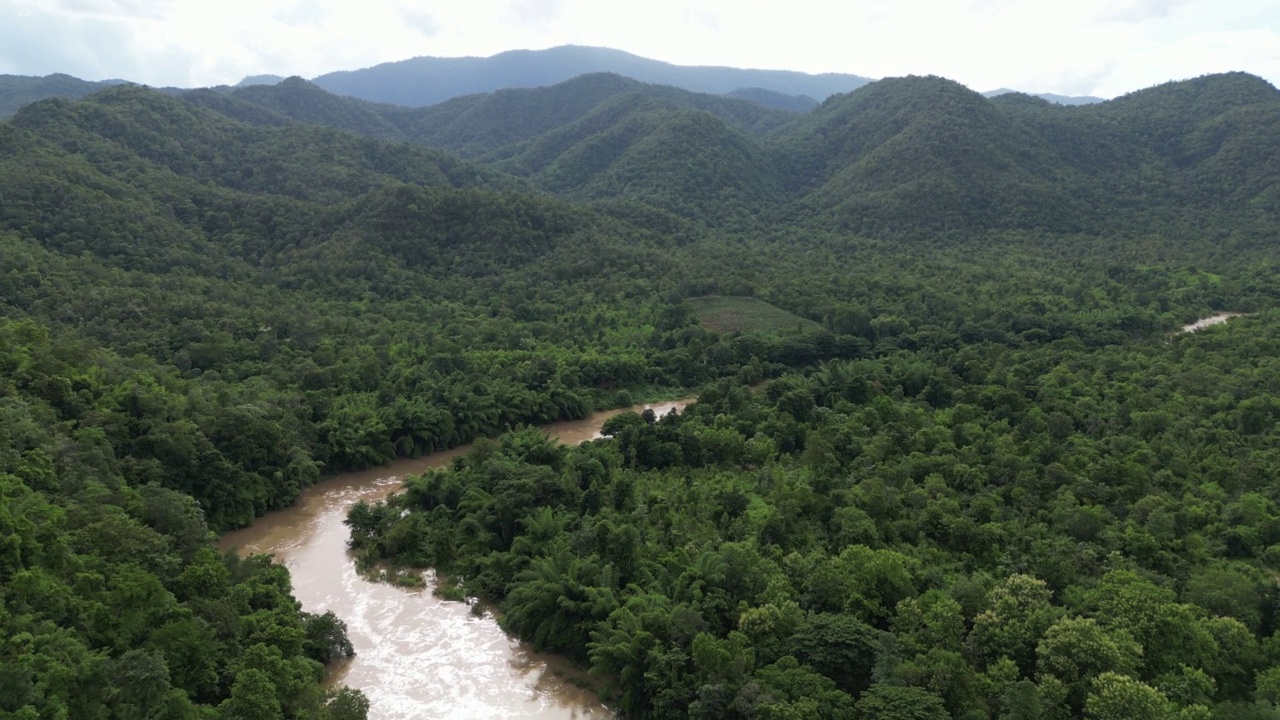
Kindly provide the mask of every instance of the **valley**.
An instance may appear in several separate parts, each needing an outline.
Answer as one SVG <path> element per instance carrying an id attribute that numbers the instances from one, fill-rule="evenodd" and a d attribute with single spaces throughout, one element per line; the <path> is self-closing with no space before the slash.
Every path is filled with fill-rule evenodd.
<path id="1" fill-rule="evenodd" d="M 161 92 L 125 83 L 23 105 L 0 129 L 0 718 L 111 717 L 242 718 L 541 717 L 934 719 L 1280 717 L 1280 466 L 1275 378 L 1280 338 L 1280 92 L 1255 75 L 1227 73 L 1160 85 L 1097 104 L 1065 107 L 1014 92 L 989 99 L 943 77 L 889 78 L 824 98 L 807 112 L 596 73 L 540 88 L 501 89 L 414 108 L 353 100 L 294 77 L 274 85 Z M 374 578 L 380 569 L 410 585 L 430 571 L 446 597 L 484 599 L 477 607 Z M 646 403 L 697 395 L 673 415 L 640 413 Z M 1244 314 L 1207 332 L 1178 332 Z"/>

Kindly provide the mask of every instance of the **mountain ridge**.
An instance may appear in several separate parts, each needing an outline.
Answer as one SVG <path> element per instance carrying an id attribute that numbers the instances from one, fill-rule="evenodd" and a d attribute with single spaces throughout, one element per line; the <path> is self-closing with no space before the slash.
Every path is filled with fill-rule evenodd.
<path id="1" fill-rule="evenodd" d="M 1014 93 L 1029 95 L 1060 105 L 1081 105 L 1105 102 L 1106 98 L 1090 95 L 1083 95 L 1079 96 L 1054 93 L 1035 93 L 1002 87 L 994 90 L 985 91 L 981 93 L 984 97 L 992 98 Z"/>
<path id="2" fill-rule="evenodd" d="M 1017 93 L 988 98 L 952 80 L 927 75 L 885 79 L 830 98 L 806 114 L 771 109 L 753 102 L 644 83 L 613 74 L 583 75 L 550 88 L 509 89 L 416 109 L 340 97 L 298 77 L 277 84 L 184 93 L 180 102 L 214 110 L 221 117 L 342 146 L 345 160 L 362 167 L 366 139 L 424 145 L 436 150 L 402 152 L 451 177 L 458 155 L 496 172 L 488 183 L 525 183 L 574 200 L 640 202 L 699 224 L 744 227 L 780 213 L 879 235 L 1025 228 L 1061 232 L 1100 232 L 1145 226 L 1166 229 L 1225 223 L 1230 216 L 1249 228 L 1280 211 L 1279 167 L 1280 95 L 1267 81 L 1240 72 L 1167 83 L 1094 105 L 1064 106 Z M 345 182 L 365 183 L 352 174 L 345 180 L 322 173 L 292 181 L 299 198 L 334 192 Z M 129 85 L 101 92 L 97 112 L 123 97 L 149 98 L 138 109 L 155 105 L 159 96 Z"/>
<path id="3" fill-rule="evenodd" d="M 830 98 L 806 114 L 769 109 L 755 103 L 642 83 L 610 73 L 581 76 L 549 88 L 509 89 L 415 109 L 338 97 L 303 79 L 188 98 L 208 104 L 247 102 L 273 124 L 281 115 L 386 139 L 412 141 L 461 155 L 524 178 L 546 190 L 580 199 L 637 199 L 701 222 L 766 215 L 792 205 L 793 212 L 878 234 L 1003 227 L 1071 232 L 1153 223 L 1153 227 L 1178 227 L 1204 212 L 1275 212 L 1273 158 L 1280 141 L 1267 127 L 1280 126 L 1279 93 L 1266 81 L 1244 74 L 1224 74 L 1160 85 L 1097 104 L 1064 106 L 1020 93 L 987 98 L 952 80 L 927 75 L 885 79 Z M 717 171 L 690 185 L 669 151 L 696 134 L 704 144 L 683 151 Z M 1160 184 L 1143 181 L 1143 167 L 1160 167 Z M 715 123 L 691 121 L 688 111 L 716 117 Z M 683 127 L 686 134 L 667 135 L 671 123 Z M 228 109 L 245 117 L 248 108 Z"/>
<path id="4" fill-rule="evenodd" d="M 743 69 L 720 66 L 684 66 L 646 58 L 610 48 L 569 45 L 542 50 L 512 50 L 486 57 L 443 58 L 422 56 L 356 70 L 338 71 L 317 76 L 313 81 L 333 93 L 374 101 L 413 106 L 431 105 L 457 96 L 510 88 L 547 86 L 587 73 L 612 72 L 644 82 L 669 85 L 696 92 L 727 94 L 742 88 L 757 87 L 788 95 L 807 95 L 820 99 L 857 88 L 871 80 L 862 76 L 837 73 L 809 74 L 796 71 Z"/>

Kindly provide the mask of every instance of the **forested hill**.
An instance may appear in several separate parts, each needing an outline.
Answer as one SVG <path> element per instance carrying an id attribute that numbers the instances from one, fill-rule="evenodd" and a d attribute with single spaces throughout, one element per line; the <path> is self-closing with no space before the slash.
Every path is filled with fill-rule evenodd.
<path id="1" fill-rule="evenodd" d="M 866 232 L 891 235 L 1012 228 L 1057 232 L 1194 233 L 1265 227 L 1280 209 L 1276 156 L 1280 155 L 1280 93 L 1263 80 L 1244 74 L 1226 74 L 1167 84 L 1094 105 L 1065 107 L 1017 93 L 989 99 L 937 76 L 886 79 L 833 98 L 801 116 L 744 102 L 639 83 L 612 75 L 585 76 L 550 88 L 511 91 L 461 98 L 430 108 L 411 110 L 336 98 L 301 80 L 235 90 L 229 98 L 207 93 L 188 98 L 249 121 L 281 122 L 281 115 L 379 137 L 403 139 L 461 153 L 529 179 L 544 189 L 577 197 L 622 197 L 705 220 L 787 212 Z M 712 114 L 717 122 L 691 120 L 699 112 Z"/>
<path id="2" fill-rule="evenodd" d="M 935 229 L 1014 227 L 1093 232 L 1173 232 L 1272 222 L 1280 210 L 1275 159 L 1280 148 L 1280 92 L 1257 77 L 1233 73 L 1168 84 L 1095 105 L 1066 108 L 1018 94 L 988 100 L 952 82 L 936 77 L 885 80 L 831 100 L 778 134 L 780 162 L 788 165 L 793 182 L 804 191 L 803 204 L 852 226 L 877 231 L 916 227 Z"/>
<path id="3" fill-rule="evenodd" d="M 896 718 L 916 707 L 928 717 L 1200 718 L 1275 717 L 1280 698 L 1275 573 L 1280 571 L 1274 387 L 1280 255 L 1276 245 L 1276 90 L 1252 76 L 1224 75 L 1162 86 L 1096 106 L 1062 109 L 1022 95 L 987 100 L 938 77 L 885 81 L 830 100 L 803 117 L 719 97 L 710 104 L 609 76 L 462 103 L 454 137 L 486 147 L 471 159 L 404 141 L 393 114 L 302 85 L 176 97 L 132 86 L 28 105 L 0 129 L 0 718 L 363 718 L 363 697 L 322 688 L 323 664 L 350 651 L 339 618 L 299 613 L 285 568 L 216 554 L 209 536 L 291 503 L 318 478 L 647 397 L 702 391 L 706 404 L 664 424 L 629 415 L 610 426 L 615 438 L 569 455 L 526 431 L 489 445 L 353 523 L 367 556 L 451 566 L 508 607 L 512 631 L 598 667 L 632 716 Z M 1203 335 L 1174 335 L 1179 325 L 1219 309 L 1255 313 Z M 530 126 L 504 136 L 511 108 L 530 108 Z"/>
<path id="4" fill-rule="evenodd" d="M 1008 88 L 1000 88 L 982 93 L 985 97 L 992 98 L 1011 93 L 1024 94 L 1029 94 L 1049 102 L 1064 105 L 1082 105 L 1103 102 L 1104 98 L 1093 96 L 1076 96 L 1051 93 L 1026 93 Z M 282 78 L 275 78 L 272 82 L 277 82 Z"/>
<path id="5" fill-rule="evenodd" d="M 97 82 L 87 81 L 64 74 L 54 74 L 42 77 L 34 76 L 0 75 L 0 118 L 9 118 L 22 107 L 36 101 L 51 98 L 78 99 L 114 84 L 120 84 L 125 81 L 107 81 Z"/>
<path id="6" fill-rule="evenodd" d="M 640 94 L 664 100 L 674 107 L 706 111 L 739 129 L 752 134 L 767 132 L 793 120 L 796 112 L 768 108 L 750 101 L 687 91 L 670 86 L 645 84 L 616 74 L 599 73 L 580 76 L 550 87 L 531 89 L 506 89 L 491 93 L 467 95 L 424 109 L 372 103 L 336 96 L 301 78 L 290 78 L 278 84 L 238 88 L 230 92 L 194 91 L 187 98 L 233 115 L 244 102 L 297 121 L 331 126 L 366 135 L 430 145 L 467 157 L 481 156 L 536 137 L 582 119 L 601 105 L 624 95 Z M 278 122 L 282 119 L 273 115 L 245 115 L 240 118 L 248 122 Z"/>

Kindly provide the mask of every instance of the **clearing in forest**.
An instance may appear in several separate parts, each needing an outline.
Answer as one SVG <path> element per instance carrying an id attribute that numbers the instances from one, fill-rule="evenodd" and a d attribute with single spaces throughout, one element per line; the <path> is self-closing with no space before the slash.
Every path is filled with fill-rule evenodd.
<path id="1" fill-rule="evenodd" d="M 700 324 L 710 330 L 721 333 L 733 332 L 778 334 L 813 331 L 819 328 L 818 324 L 752 297 L 725 296 L 709 296 L 698 298 L 692 298 L 687 301 L 693 308 Z"/>

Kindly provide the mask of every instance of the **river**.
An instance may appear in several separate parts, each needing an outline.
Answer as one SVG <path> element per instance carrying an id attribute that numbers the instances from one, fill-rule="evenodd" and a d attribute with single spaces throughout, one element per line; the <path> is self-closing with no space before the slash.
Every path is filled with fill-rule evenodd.
<path id="1" fill-rule="evenodd" d="M 307 612 L 320 613 L 331 609 L 346 622 L 357 656 L 332 668 L 328 681 L 361 689 L 370 698 L 370 720 L 395 720 L 415 718 L 522 718 L 592 720 L 614 716 L 590 690 L 585 676 L 561 657 L 542 654 L 504 633 L 490 613 L 474 616 L 468 604 L 437 599 L 429 589 L 411 589 L 370 581 L 358 574 L 346 546 L 348 531 L 343 524 L 348 508 L 360 500 L 377 502 L 401 487 L 402 477 L 445 465 L 469 445 L 419 458 L 398 460 L 386 467 L 335 476 L 307 489 L 293 507 L 266 515 L 248 527 L 222 535 L 220 549 L 238 548 L 241 553 L 268 553 L 290 568 L 295 596 Z M 595 413 L 584 420 L 554 423 L 542 429 L 567 445 L 597 438 L 605 420 L 626 410 L 641 411 L 649 407 L 660 415 L 693 402 L 692 398 Z"/>

